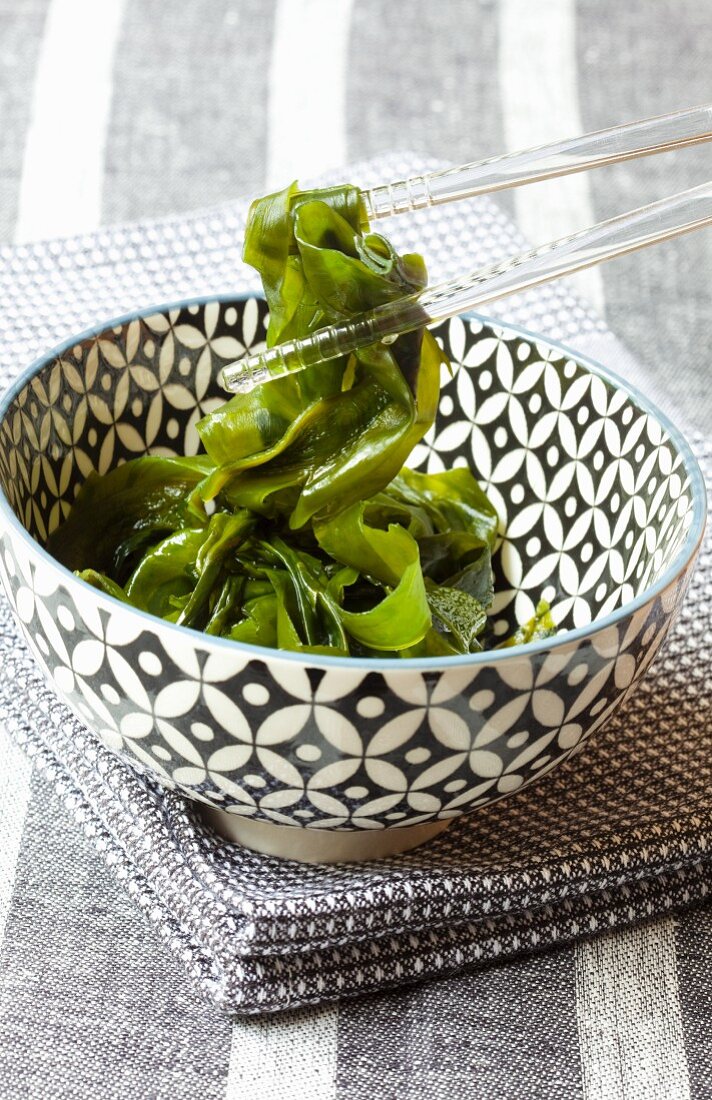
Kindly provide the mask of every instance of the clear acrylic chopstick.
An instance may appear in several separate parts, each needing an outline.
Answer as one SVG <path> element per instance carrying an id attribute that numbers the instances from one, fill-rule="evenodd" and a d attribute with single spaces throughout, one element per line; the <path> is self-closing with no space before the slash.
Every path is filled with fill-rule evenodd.
<path id="1" fill-rule="evenodd" d="M 305 338 L 284 343 L 246 357 L 225 367 L 222 372 L 223 387 L 230 392 L 248 392 L 256 386 L 337 357 L 378 341 L 390 344 L 398 335 L 425 325 L 431 325 L 503 297 L 708 225 L 712 223 L 712 181 L 597 224 L 574 235 L 560 239 L 459 278 L 426 289 L 418 294 L 381 306 L 350 321 L 319 330 Z"/>
<path id="2" fill-rule="evenodd" d="M 461 166 L 386 184 L 361 191 L 365 209 L 370 221 L 484 193 L 492 192 L 701 143 L 712 139 L 712 104 L 705 104 L 690 109 L 638 121 Z"/>

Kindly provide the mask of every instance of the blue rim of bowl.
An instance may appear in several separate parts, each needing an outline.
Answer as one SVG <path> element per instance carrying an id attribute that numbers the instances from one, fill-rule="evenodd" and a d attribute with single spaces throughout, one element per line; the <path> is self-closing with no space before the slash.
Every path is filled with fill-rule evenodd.
<path id="1" fill-rule="evenodd" d="M 706 486 L 697 460 L 684 436 L 661 410 L 640 391 L 607 367 L 559 342 L 516 325 L 512 325 L 473 311 L 460 315 L 464 321 L 476 321 L 496 331 L 515 334 L 535 346 L 543 346 L 558 352 L 627 393 L 643 411 L 655 417 L 681 455 L 690 478 L 693 503 L 693 517 L 684 542 L 674 561 L 654 584 L 633 599 L 602 618 L 547 638 L 502 650 L 492 649 L 475 653 L 436 658 L 385 658 L 341 657 L 289 651 L 250 645 L 175 624 L 123 603 L 83 581 L 49 554 L 23 527 L 0 488 L 0 518 L 33 546 L 33 550 L 73 583 L 91 590 L 95 599 L 111 612 L 119 608 L 144 620 L 148 631 L 160 628 L 192 636 L 196 644 L 208 649 L 214 646 L 244 653 L 250 660 L 284 661 L 316 668 L 359 668 L 375 672 L 437 671 L 485 665 L 535 655 L 577 642 L 625 619 L 653 600 L 683 572 L 693 558 L 704 533 L 707 510 Z M 203 306 L 212 302 L 224 305 L 262 298 L 258 292 L 211 294 L 169 303 L 161 303 L 98 323 L 62 342 L 33 361 L 17 378 L 0 399 L 0 423 L 4 419 L 13 400 L 41 369 L 79 343 L 131 322 L 157 314 Z"/>

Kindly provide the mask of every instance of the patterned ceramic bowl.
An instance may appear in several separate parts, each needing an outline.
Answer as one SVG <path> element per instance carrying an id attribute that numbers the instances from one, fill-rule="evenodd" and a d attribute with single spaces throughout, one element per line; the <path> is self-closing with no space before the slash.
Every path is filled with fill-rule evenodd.
<path id="1" fill-rule="evenodd" d="M 32 365 L 0 406 L 1 576 L 29 644 L 59 694 L 105 743 L 139 767 L 202 801 L 215 826 L 253 848 L 302 859 L 372 858 L 404 850 L 435 835 L 457 816 L 520 790 L 572 755 L 633 691 L 664 640 L 685 592 L 704 526 L 705 498 L 700 472 L 684 439 L 648 401 L 606 370 L 531 335 L 476 319 L 454 319 L 438 330 L 457 369 L 443 380 L 438 421 L 409 463 L 432 472 L 468 463 L 500 511 L 501 527 L 494 629 L 501 636 L 530 617 L 540 596 L 548 599 L 562 631 L 555 638 L 515 648 L 440 660 L 350 659 L 290 654 L 212 638 L 132 610 L 75 578 L 42 548 L 47 535 L 62 520 L 87 473 L 144 453 L 196 452 L 196 421 L 223 399 L 215 380 L 221 365 L 264 340 L 265 303 L 251 298 L 188 303 L 133 316 L 77 337 Z"/>

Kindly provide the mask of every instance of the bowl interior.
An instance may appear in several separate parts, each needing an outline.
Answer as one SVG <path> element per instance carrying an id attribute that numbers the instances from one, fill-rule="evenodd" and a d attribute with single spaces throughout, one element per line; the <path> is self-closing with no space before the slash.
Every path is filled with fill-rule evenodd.
<path id="1" fill-rule="evenodd" d="M 453 360 L 453 377 L 444 372 L 438 419 L 408 464 L 432 472 L 463 465 L 471 466 L 499 511 L 501 523 L 493 630 L 502 635 L 531 616 L 540 597 L 548 599 L 560 628 L 579 627 L 608 614 L 654 584 L 679 553 L 692 520 L 689 477 L 682 454 L 655 415 L 621 385 L 548 344 L 476 319 L 455 318 L 435 330 Z M 145 453 L 197 453 L 197 421 L 226 398 L 216 381 L 221 366 L 264 342 L 267 306 L 259 298 L 192 304 L 136 318 L 82 339 L 42 365 L 16 392 L 0 424 L 0 486 L 23 527 L 41 544 L 68 513 L 79 487 L 93 469 L 103 473 L 116 464 Z"/>

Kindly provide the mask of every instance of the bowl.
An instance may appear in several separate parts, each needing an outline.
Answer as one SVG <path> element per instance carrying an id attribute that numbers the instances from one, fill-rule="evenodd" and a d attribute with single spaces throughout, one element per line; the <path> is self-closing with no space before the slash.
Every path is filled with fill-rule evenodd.
<path id="1" fill-rule="evenodd" d="M 706 519 L 702 474 L 682 436 L 647 399 L 603 367 L 535 335 L 474 316 L 454 318 L 436 331 L 453 360 L 454 375 L 444 374 L 437 423 L 412 455 L 410 465 L 432 471 L 469 464 L 501 514 L 493 631 L 502 637 L 531 616 L 540 597 L 548 599 L 561 632 L 552 638 L 462 657 L 411 660 L 342 658 L 287 653 L 210 637 L 133 610 L 81 581 L 50 557 L 42 544 L 66 514 L 85 476 L 143 453 L 196 453 L 198 419 L 225 398 L 215 380 L 222 365 L 264 341 L 267 306 L 257 297 L 200 300 L 152 309 L 78 335 L 32 364 L 0 405 L 0 574 L 28 644 L 57 692 L 106 745 L 164 784 L 198 800 L 213 827 L 253 849 L 301 860 L 373 859 L 402 852 L 436 835 L 458 816 L 512 795 L 574 755 L 636 688 L 674 621 L 690 577 Z"/>

